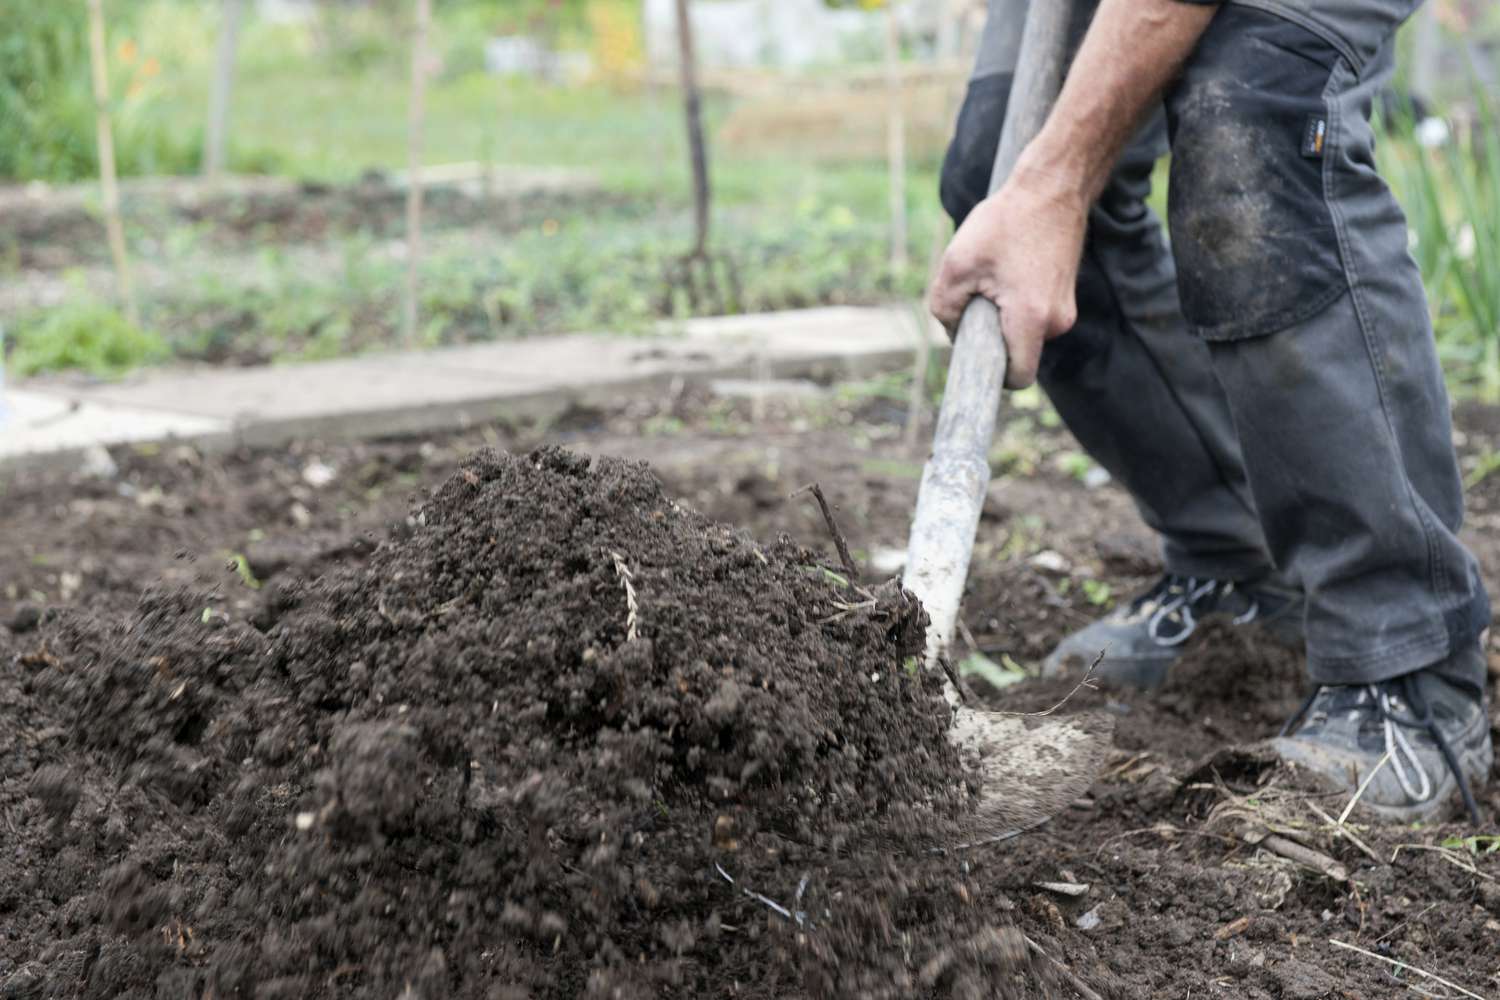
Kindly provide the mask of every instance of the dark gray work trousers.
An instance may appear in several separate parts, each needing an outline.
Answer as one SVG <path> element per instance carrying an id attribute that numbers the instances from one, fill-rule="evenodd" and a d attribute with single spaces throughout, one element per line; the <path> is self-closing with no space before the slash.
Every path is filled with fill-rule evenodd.
<path id="1" fill-rule="evenodd" d="M 1372 102 L 1393 73 L 1395 31 L 1419 0 L 1237 0 L 1222 6 L 1155 117 L 1128 148 L 1092 214 L 1078 283 L 1078 325 L 1044 349 L 1039 380 L 1065 422 L 1089 454 L 1131 492 L 1146 523 L 1161 536 L 1170 573 L 1249 582 L 1272 575 L 1304 590 L 1309 674 L 1322 684 L 1373 683 L 1432 665 L 1476 638 L 1489 621 L 1489 603 L 1475 560 L 1457 538 L 1463 511 L 1462 485 L 1451 438 L 1451 416 L 1420 275 L 1408 252 L 1405 216 L 1373 165 Z M 942 203 L 957 223 L 985 196 L 1014 70 L 1027 0 L 991 0 L 989 23 L 942 176 Z M 1171 145 L 1168 240 L 1146 202 L 1154 163 Z"/>

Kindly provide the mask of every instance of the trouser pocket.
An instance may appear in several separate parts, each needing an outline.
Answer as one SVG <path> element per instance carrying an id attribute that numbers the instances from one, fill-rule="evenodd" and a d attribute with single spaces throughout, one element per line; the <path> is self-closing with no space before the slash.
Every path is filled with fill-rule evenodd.
<path id="1" fill-rule="evenodd" d="M 1173 155 L 1169 190 L 1169 222 L 1184 316 L 1195 333 L 1214 341 L 1272 334 L 1316 315 L 1349 289 L 1325 185 L 1325 168 L 1335 153 L 1326 91 L 1341 54 L 1321 37 L 1286 19 L 1251 8 L 1227 6 L 1214 19 L 1178 82 L 1167 95 L 1168 126 Z"/>

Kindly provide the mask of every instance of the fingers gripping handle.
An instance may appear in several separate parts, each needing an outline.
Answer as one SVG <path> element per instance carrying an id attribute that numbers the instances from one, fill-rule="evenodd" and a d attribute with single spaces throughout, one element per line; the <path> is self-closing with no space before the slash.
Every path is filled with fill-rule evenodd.
<path id="1" fill-rule="evenodd" d="M 954 345 L 931 456 L 925 467 L 908 547 L 904 585 L 920 597 L 931 619 L 926 646 L 926 666 L 931 667 L 952 638 L 983 501 L 990 477 L 988 458 L 1007 366 L 1007 354 L 996 307 L 988 300 L 978 296 L 966 307 Z"/>

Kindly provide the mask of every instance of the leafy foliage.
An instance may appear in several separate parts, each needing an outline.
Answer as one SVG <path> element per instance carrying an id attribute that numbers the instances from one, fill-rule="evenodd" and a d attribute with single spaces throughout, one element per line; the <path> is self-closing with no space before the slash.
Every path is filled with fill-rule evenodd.
<path id="1" fill-rule="evenodd" d="M 1500 116 L 1481 88 L 1475 87 L 1478 115 L 1472 128 L 1436 143 L 1420 141 L 1422 133 L 1408 123 L 1398 123 L 1392 140 L 1382 149 L 1381 164 L 1406 212 L 1411 235 L 1410 244 L 1426 285 L 1439 347 L 1451 377 L 1459 388 L 1474 388 L 1486 402 L 1500 402 Z"/>
<path id="2" fill-rule="evenodd" d="M 115 377 L 139 366 L 164 358 L 167 353 L 166 345 L 159 336 L 133 326 L 113 308 L 82 296 L 43 314 L 33 322 L 21 325 L 15 332 L 14 344 L 8 363 L 21 376 L 52 370 L 79 369 L 101 377 Z"/>
<path id="3" fill-rule="evenodd" d="M 86 179 L 96 175 L 95 110 L 91 87 L 86 10 L 84 3 L 0 0 L 0 94 L 0 178 L 63 181 Z M 161 69 L 159 60 L 143 52 L 129 36 L 132 7 L 127 5 L 112 22 L 114 125 L 119 170 L 123 174 L 175 173 L 196 167 L 200 142 L 198 130 L 167 122 L 152 113 L 155 80 Z"/>

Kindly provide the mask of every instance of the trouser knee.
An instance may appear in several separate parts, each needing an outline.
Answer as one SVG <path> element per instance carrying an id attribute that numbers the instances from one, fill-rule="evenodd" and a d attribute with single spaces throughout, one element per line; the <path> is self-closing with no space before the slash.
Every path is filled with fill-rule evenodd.
<path id="1" fill-rule="evenodd" d="M 1228 6 L 1216 17 L 1166 101 L 1173 157 L 1168 214 L 1183 314 L 1194 332 L 1214 341 L 1272 334 L 1313 316 L 1348 290 L 1325 180 L 1335 156 L 1335 128 L 1327 94 L 1340 54 L 1325 40 L 1289 20 L 1251 8 Z"/>

